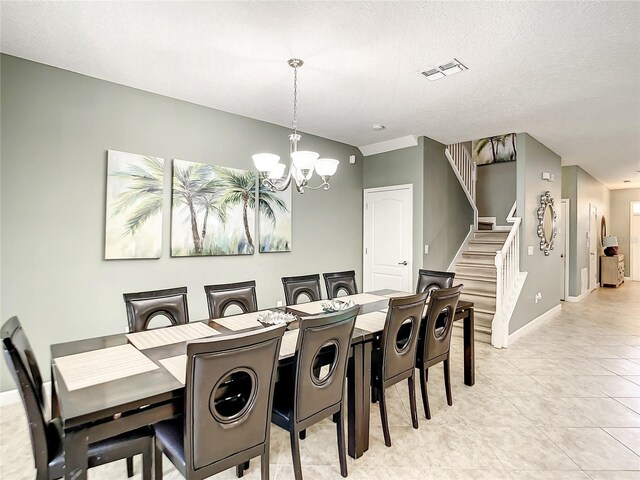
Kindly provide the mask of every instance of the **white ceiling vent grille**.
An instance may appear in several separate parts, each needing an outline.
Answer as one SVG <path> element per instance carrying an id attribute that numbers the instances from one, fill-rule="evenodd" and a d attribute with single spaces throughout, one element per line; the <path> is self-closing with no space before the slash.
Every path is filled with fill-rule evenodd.
<path id="1" fill-rule="evenodd" d="M 433 68 L 426 69 L 420 72 L 423 75 L 428 79 L 432 81 L 436 80 L 462 72 L 468 69 L 468 68 L 455 58 L 451 61 Z"/>

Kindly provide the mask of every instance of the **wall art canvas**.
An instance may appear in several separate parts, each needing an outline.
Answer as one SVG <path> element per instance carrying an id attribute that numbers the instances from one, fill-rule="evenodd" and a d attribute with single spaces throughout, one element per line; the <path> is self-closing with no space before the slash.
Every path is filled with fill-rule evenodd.
<path id="1" fill-rule="evenodd" d="M 478 165 L 485 165 L 493 163 L 506 162 L 515 161 L 517 156 L 516 141 L 516 133 L 509 133 L 509 134 L 494 136 L 472 141 L 472 157 L 474 162 Z"/>
<path id="2" fill-rule="evenodd" d="M 260 183 L 258 196 L 259 210 L 259 250 L 261 253 L 276 252 L 291 252 L 292 228 L 291 217 L 292 187 L 290 186 L 284 191 L 271 192 L 269 188 Z"/>
<path id="3" fill-rule="evenodd" d="M 107 158 L 106 219 L 105 230 L 105 259 L 133 259 L 156 258 L 161 257 L 162 241 L 162 220 L 164 169 L 164 159 L 155 157 L 109 150 Z"/>
<path id="4" fill-rule="evenodd" d="M 219 255 L 249 255 L 254 253 L 254 233 L 256 190 L 256 173 L 248 171 L 180 160 L 173 160 L 173 179 L 171 229 L 171 255 L 175 257 L 186 256 Z"/>

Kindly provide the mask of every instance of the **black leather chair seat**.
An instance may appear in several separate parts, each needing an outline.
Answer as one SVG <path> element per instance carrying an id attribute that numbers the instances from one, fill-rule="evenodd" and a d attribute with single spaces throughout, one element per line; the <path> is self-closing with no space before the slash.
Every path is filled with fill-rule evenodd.
<path id="1" fill-rule="evenodd" d="M 178 468 L 182 473 L 186 468 L 186 464 L 184 448 L 184 436 L 183 417 L 165 421 L 155 424 L 154 427 L 156 438 L 156 443 Z M 162 461 L 161 457 L 160 459 L 155 461 Z"/>
<path id="2" fill-rule="evenodd" d="M 133 450 L 139 454 L 143 454 L 148 447 L 148 443 L 153 435 L 153 429 L 146 427 L 134 431 L 126 433 L 94 443 L 88 445 L 88 467 L 91 468 L 117 460 L 127 458 Z M 50 478 L 62 478 L 65 474 L 64 468 L 65 464 L 64 452 L 61 439 L 59 435 L 59 421 L 56 419 L 49 424 L 49 429 L 48 436 L 51 441 L 53 456 L 49 461 L 49 466 Z"/>
<path id="3" fill-rule="evenodd" d="M 272 422 L 284 429 L 288 429 L 291 423 L 293 401 L 295 393 L 295 387 L 293 381 L 281 381 L 276 384 L 274 395 L 272 410 Z"/>

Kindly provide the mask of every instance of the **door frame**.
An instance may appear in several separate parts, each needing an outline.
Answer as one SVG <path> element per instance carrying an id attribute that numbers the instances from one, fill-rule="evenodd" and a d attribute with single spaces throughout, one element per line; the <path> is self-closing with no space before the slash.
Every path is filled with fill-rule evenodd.
<path id="1" fill-rule="evenodd" d="M 598 221 L 598 207 L 596 204 L 589 202 L 589 219 L 588 230 L 589 234 L 588 239 L 589 239 L 588 258 L 588 268 L 589 274 L 587 287 L 587 291 L 591 292 L 599 287 L 599 277 L 598 275 L 599 271 L 598 267 L 599 259 L 598 239 L 599 235 Z M 591 270 L 591 253 L 593 245 L 592 241 L 595 242 L 595 268 L 593 273 Z M 592 219 L 595 223 L 594 227 L 596 232 L 596 237 L 592 238 L 591 239 L 592 227 Z M 592 209 L 595 209 L 595 221 L 592 217 Z M 592 289 L 591 284 L 592 278 L 594 282 Z"/>
<path id="2" fill-rule="evenodd" d="M 570 248 L 570 199 L 561 199 L 561 205 L 565 205 L 564 209 L 565 213 L 564 217 L 562 221 L 564 233 L 564 280 L 564 291 L 562 300 L 566 301 L 567 297 L 569 296 L 570 272 L 569 266 Z"/>
<path id="3" fill-rule="evenodd" d="M 634 219 L 633 206 L 635 203 L 640 204 L 640 201 L 631 201 L 629 205 L 629 231 L 628 235 L 629 241 L 629 256 L 628 260 L 629 270 L 629 276 L 630 280 L 635 281 L 640 281 L 640 271 L 636 271 L 634 265 L 635 257 L 640 254 L 640 252 L 636 249 L 633 241 L 632 240 L 633 223 Z"/>
<path id="4" fill-rule="evenodd" d="M 388 191 L 408 189 L 411 197 L 411 201 L 409 204 L 409 208 L 411 231 L 409 237 L 410 246 L 409 251 L 408 267 L 409 275 L 409 291 L 411 291 L 413 274 L 413 232 L 414 228 L 413 205 L 414 196 L 413 191 L 413 184 L 401 184 L 399 185 L 392 185 L 380 187 L 367 188 L 363 189 L 363 208 L 362 215 L 363 223 L 362 254 L 363 290 L 368 275 L 366 259 L 367 252 L 366 241 L 367 228 L 366 220 L 367 198 L 367 194 Z"/>

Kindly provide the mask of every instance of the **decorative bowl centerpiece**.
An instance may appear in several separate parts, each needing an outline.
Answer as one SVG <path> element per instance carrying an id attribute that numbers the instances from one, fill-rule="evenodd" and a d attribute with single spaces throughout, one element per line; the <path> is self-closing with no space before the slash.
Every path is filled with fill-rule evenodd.
<path id="1" fill-rule="evenodd" d="M 325 312 L 329 313 L 332 312 L 336 312 L 350 308 L 356 304 L 351 300 L 345 302 L 338 299 L 334 299 L 321 303 L 321 306 Z"/>
<path id="2" fill-rule="evenodd" d="M 295 315 L 281 311 L 268 311 L 262 313 L 257 317 L 257 321 L 266 327 L 276 325 L 286 324 L 287 326 L 298 318 Z"/>

